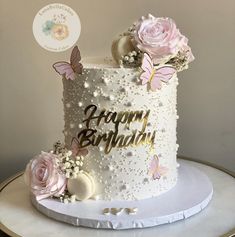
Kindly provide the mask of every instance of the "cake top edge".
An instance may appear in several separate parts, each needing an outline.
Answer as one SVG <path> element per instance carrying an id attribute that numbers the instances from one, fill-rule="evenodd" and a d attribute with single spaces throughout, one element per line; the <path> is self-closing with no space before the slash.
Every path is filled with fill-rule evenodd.
<path id="1" fill-rule="evenodd" d="M 118 65 L 114 59 L 110 57 L 86 57 L 81 60 L 81 64 L 82 63 L 84 69 L 113 69 L 117 70 L 120 69 L 120 65 Z M 132 70 L 132 68 L 128 68 L 131 70 Z"/>

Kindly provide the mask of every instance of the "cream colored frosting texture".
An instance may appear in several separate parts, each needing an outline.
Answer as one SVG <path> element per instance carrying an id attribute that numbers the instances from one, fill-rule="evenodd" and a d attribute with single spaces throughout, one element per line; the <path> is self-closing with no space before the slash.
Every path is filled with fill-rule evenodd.
<path id="1" fill-rule="evenodd" d="M 118 68 L 104 66 L 100 67 L 92 65 L 84 65 L 83 73 L 74 81 L 63 79 L 64 93 L 63 93 L 65 129 L 64 127 L 65 143 L 69 148 L 72 138 L 77 136 L 80 131 L 86 128 L 86 124 L 82 121 L 88 117 L 83 113 L 87 106 L 93 104 L 97 106 L 96 116 L 103 109 L 114 112 L 144 110 L 144 112 L 150 110 L 147 126 L 145 132 L 152 132 L 156 129 L 156 134 L 154 148 L 150 149 L 150 144 L 142 144 L 138 146 L 131 146 L 119 148 L 114 147 L 108 155 L 104 151 L 105 143 L 101 142 L 98 146 L 88 146 L 89 154 L 85 157 L 83 168 L 93 176 L 96 188 L 95 197 L 104 200 L 135 200 L 153 197 L 163 193 L 174 187 L 177 181 L 177 168 L 176 155 L 178 146 L 176 143 L 176 122 L 177 118 L 176 101 L 178 79 L 175 75 L 167 84 L 163 84 L 162 89 L 155 92 L 148 90 L 146 85 L 141 85 L 138 78 L 140 73 L 138 69 Z M 159 179 L 153 179 L 148 172 L 150 165 L 154 155 L 157 155 L 161 166 L 167 167 L 167 172 Z M 114 131 L 114 122 L 106 123 L 102 120 L 99 126 L 96 125 L 96 121 L 94 119 L 90 124 L 90 128 L 97 130 L 96 135 L 105 133 L 111 130 Z M 135 130 L 141 131 L 142 126 L 142 122 L 137 121 L 130 124 L 129 130 L 124 124 L 120 124 L 118 128 L 118 134 L 129 135 Z"/>

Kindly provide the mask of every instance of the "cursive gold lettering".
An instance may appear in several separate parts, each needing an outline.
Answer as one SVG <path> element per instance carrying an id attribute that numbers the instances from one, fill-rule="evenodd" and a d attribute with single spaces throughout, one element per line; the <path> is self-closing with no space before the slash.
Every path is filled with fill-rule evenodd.
<path id="1" fill-rule="evenodd" d="M 77 134 L 77 138 L 78 143 L 81 148 L 89 146 L 99 146 L 102 142 L 104 145 L 104 152 L 107 154 L 115 147 L 119 148 L 131 146 L 137 146 L 145 144 L 150 144 L 151 148 L 153 147 L 156 134 L 156 131 L 150 132 L 145 132 L 148 120 L 150 113 L 150 109 L 145 112 L 143 110 L 129 111 L 114 112 L 103 109 L 97 113 L 97 105 L 91 104 L 85 108 L 84 113 L 87 118 L 82 121 L 86 124 L 86 129 L 84 129 Z M 130 134 L 126 135 L 122 134 L 118 134 L 119 124 L 125 124 L 129 128 L 131 123 L 138 122 L 142 123 L 142 127 L 140 131 L 135 130 Z M 107 124 L 112 122 L 114 125 L 114 131 L 110 131 L 102 134 L 97 134 L 97 130 L 90 128 L 91 125 L 91 121 L 95 121 L 96 126 L 98 126 L 103 122 Z"/>

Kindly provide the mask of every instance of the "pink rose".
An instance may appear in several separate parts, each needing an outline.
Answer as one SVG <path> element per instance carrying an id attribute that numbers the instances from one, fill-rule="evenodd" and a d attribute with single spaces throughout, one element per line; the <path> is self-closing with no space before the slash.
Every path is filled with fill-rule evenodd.
<path id="1" fill-rule="evenodd" d="M 169 18 L 156 18 L 149 14 L 147 18 L 143 17 L 139 20 L 135 27 L 134 35 L 134 39 L 136 42 L 136 46 L 142 51 L 148 53 L 152 57 L 154 64 L 164 63 L 175 56 L 186 43 L 187 45 L 187 38 L 182 35 L 177 28 L 173 20 Z"/>
<path id="2" fill-rule="evenodd" d="M 54 154 L 45 152 L 41 152 L 41 154 L 33 158 L 29 163 L 26 168 L 25 174 L 24 175 L 25 181 L 30 187 L 32 192 L 36 197 L 37 201 L 51 196 L 57 196 L 63 193 L 67 184 L 65 176 L 60 172 L 57 162 L 57 156 Z"/>
<path id="3" fill-rule="evenodd" d="M 195 58 L 193 54 L 192 53 L 191 48 L 187 45 L 187 41 L 182 47 L 180 50 L 181 53 L 186 55 L 187 60 L 187 64 L 188 63 L 192 62 Z"/>

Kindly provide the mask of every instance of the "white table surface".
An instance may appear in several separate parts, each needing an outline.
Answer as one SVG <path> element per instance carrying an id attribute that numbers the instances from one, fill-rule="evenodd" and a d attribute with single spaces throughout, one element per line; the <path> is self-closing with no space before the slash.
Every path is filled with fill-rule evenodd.
<path id="1" fill-rule="evenodd" d="M 214 191 L 212 200 L 208 206 L 200 213 L 187 219 L 170 224 L 145 229 L 119 230 L 101 230 L 78 227 L 74 227 L 63 223 L 58 222 L 48 218 L 34 209 L 30 202 L 30 199 L 27 187 L 25 185 L 21 176 L 10 182 L 0 193 L 0 228 L 12 236 L 27 236 L 34 237 L 38 236 L 53 237 L 77 236 L 86 237 L 143 237 L 147 236 L 170 237 L 180 237 L 184 236 L 191 237 L 206 237 L 229 236 L 233 236 L 234 232 L 230 230 L 235 228 L 235 179 L 230 175 L 212 167 L 195 162 L 184 160 L 184 162 L 194 166 L 206 173 L 213 185 Z M 230 231 L 230 235 L 224 235 L 229 232 Z"/>

